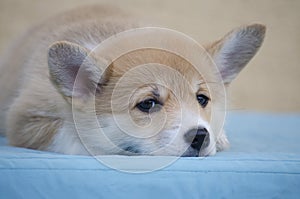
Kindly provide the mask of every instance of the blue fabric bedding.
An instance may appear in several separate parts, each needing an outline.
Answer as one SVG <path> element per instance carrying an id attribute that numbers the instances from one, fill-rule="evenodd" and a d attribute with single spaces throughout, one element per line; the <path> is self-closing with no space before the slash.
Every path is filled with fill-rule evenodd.
<path id="1" fill-rule="evenodd" d="M 19 148 L 7 146 L 4 138 L 0 138 L 0 198 L 128 198 L 240 198 L 299 198 L 300 192 L 300 115 L 278 115 L 251 113 L 232 113 L 227 116 L 226 128 L 231 144 L 231 149 L 217 154 L 216 156 L 203 158 L 180 158 L 168 166 L 154 172 L 138 173 L 130 173 L 115 170 L 104 165 L 94 157 L 65 155 Z M 101 159 L 119 164 L 119 168 L 129 171 L 145 171 L 152 165 L 173 158 L 169 157 L 146 157 L 106 156 Z"/>

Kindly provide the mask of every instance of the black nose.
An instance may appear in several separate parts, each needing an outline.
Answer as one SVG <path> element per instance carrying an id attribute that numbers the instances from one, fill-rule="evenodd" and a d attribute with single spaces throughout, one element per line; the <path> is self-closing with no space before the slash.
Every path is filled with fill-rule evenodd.
<path id="1" fill-rule="evenodd" d="M 206 148 L 209 144 L 210 140 L 209 138 L 209 134 L 207 130 L 208 129 L 203 128 L 200 128 L 196 129 L 192 129 L 188 131 L 185 135 L 185 138 L 188 143 L 191 143 L 191 146 L 192 148 L 198 150 L 199 152 L 201 148 Z"/>

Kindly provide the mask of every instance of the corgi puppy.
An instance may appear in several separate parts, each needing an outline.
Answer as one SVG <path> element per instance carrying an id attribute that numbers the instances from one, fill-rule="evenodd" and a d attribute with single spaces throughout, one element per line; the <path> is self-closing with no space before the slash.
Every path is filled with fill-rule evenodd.
<path id="1" fill-rule="evenodd" d="M 217 97 L 220 90 L 210 88 L 212 83 L 219 83 L 226 88 L 256 53 L 263 41 L 265 33 L 265 26 L 258 24 L 246 25 L 234 29 L 222 38 L 205 46 L 202 53 L 198 54 L 190 48 L 181 47 L 179 42 L 172 42 L 189 54 L 202 59 L 199 67 L 210 75 L 203 77 L 188 60 L 174 53 L 154 48 L 135 49 L 122 55 L 103 68 L 106 59 L 94 49 L 107 39 L 126 30 L 145 27 L 143 23 L 137 22 L 135 18 L 115 8 L 104 6 L 95 6 L 74 10 L 55 17 L 31 30 L 18 41 L 1 68 L 0 88 L 1 92 L 0 103 L 1 107 L 0 114 L 1 127 L 5 132 L 10 144 L 14 146 L 57 152 L 67 154 L 96 155 L 159 155 L 182 156 L 208 156 L 227 148 L 229 144 L 224 131 L 213 131 L 211 120 L 213 107 L 218 105 L 222 97 Z M 127 41 L 132 44 L 138 41 Z"/>

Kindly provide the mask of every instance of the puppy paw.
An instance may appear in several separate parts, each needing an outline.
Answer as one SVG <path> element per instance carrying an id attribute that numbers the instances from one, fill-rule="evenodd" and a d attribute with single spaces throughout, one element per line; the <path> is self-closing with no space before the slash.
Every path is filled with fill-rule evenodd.
<path id="1" fill-rule="evenodd" d="M 218 152 L 221 151 L 222 151 L 229 148 L 230 146 L 230 144 L 225 133 L 226 132 L 221 132 L 223 133 L 219 136 L 218 137 L 216 143 L 216 148 Z"/>

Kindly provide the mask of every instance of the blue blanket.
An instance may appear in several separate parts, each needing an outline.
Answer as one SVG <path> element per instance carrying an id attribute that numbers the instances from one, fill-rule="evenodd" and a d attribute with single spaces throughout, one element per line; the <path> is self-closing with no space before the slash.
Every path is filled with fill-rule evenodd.
<path id="1" fill-rule="evenodd" d="M 230 113 L 227 118 L 226 129 L 231 144 L 231 148 L 212 157 L 202 158 L 180 158 L 168 166 L 153 172 L 141 172 L 156 164 L 173 159 L 170 157 L 148 157 L 104 156 L 99 159 L 108 162 L 119 163 L 118 167 L 128 172 L 119 171 L 108 167 L 94 157 L 65 155 L 19 148 L 7 146 L 5 138 L 0 138 L 0 198 L 129 198 L 189 198 L 300 198 L 300 115 L 278 115 L 255 113 Z M 137 171 L 142 173 L 133 173 Z"/>

